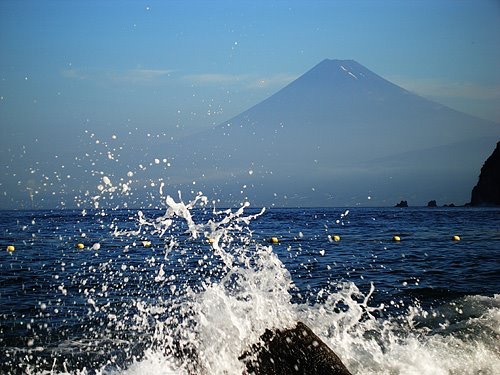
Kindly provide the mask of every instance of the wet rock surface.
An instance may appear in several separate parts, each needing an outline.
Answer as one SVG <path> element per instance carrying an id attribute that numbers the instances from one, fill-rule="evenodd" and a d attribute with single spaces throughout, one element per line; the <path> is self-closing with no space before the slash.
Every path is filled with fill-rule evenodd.
<path id="1" fill-rule="evenodd" d="M 260 343 L 255 345 L 248 351 L 243 354 L 240 358 L 246 365 L 247 374 L 317 374 L 350 375 L 350 373 L 341 360 L 308 326 L 301 322 L 298 322 L 295 328 L 272 331 L 268 330 L 262 335 Z"/>

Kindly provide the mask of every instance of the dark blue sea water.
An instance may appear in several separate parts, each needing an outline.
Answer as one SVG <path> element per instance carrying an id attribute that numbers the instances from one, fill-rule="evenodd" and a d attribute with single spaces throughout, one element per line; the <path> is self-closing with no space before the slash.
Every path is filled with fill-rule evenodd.
<path id="1" fill-rule="evenodd" d="M 243 368 L 237 357 L 267 329 L 288 326 L 299 319 L 306 322 L 340 357 L 354 374 L 500 374 L 500 209 L 476 208 L 435 208 L 271 209 L 264 211 L 250 207 L 215 212 L 198 201 L 191 205 L 172 202 L 162 210 L 107 210 L 2 211 L 0 217 L 0 373 L 72 373 L 180 374 L 185 373 L 230 374 L 242 373 Z M 197 353 L 192 356 L 179 356 L 179 352 Z M 7 252 L 9 244 L 16 248 Z"/>

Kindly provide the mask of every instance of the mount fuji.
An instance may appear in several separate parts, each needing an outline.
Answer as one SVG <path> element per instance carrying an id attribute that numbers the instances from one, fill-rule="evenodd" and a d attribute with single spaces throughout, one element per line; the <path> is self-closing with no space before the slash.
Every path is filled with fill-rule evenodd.
<path id="1" fill-rule="evenodd" d="M 403 198 L 417 206 L 433 199 L 441 203 L 466 202 L 478 176 L 482 164 L 500 138 L 500 125 L 452 109 L 412 93 L 386 80 L 353 60 L 330 60 L 326 59 L 273 95 L 237 116 L 211 129 L 178 141 L 171 149 L 176 158 L 176 165 L 169 179 L 171 185 L 180 186 L 194 179 L 204 192 L 208 190 L 225 201 L 241 201 L 242 195 L 257 204 L 285 206 L 313 206 L 392 205 Z"/>

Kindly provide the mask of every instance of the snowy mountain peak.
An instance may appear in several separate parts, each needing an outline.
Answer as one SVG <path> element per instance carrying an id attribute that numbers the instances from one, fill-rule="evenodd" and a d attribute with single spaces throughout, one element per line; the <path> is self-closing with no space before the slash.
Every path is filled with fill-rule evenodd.
<path id="1" fill-rule="evenodd" d="M 486 156 L 484 150 L 489 150 L 500 134 L 499 126 L 459 112 L 411 93 L 379 76 L 354 60 L 327 60 L 321 62 L 282 89 L 258 104 L 190 142 L 182 151 L 193 150 L 192 158 L 185 157 L 185 170 L 193 174 L 195 165 L 202 175 L 227 186 L 229 176 L 235 179 L 235 187 L 248 179 L 248 166 L 252 165 L 252 183 L 262 187 L 262 196 L 278 191 L 285 191 L 293 185 L 293 191 L 310 196 L 312 186 L 324 186 L 327 192 L 335 194 L 340 205 L 366 191 L 376 191 L 381 200 L 383 195 L 391 202 L 401 189 L 408 195 L 429 201 L 428 188 L 420 181 L 433 181 L 432 197 L 440 200 L 459 201 L 448 197 L 451 191 L 459 191 L 456 196 L 467 199 L 479 167 Z M 308 200 L 312 204 L 322 204 L 320 195 Z"/>

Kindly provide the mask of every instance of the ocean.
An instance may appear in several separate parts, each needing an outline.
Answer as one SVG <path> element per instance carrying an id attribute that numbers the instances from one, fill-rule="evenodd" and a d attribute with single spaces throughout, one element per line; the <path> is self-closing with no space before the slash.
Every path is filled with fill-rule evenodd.
<path id="1" fill-rule="evenodd" d="M 290 327 L 298 321 L 304 322 L 338 355 L 352 374 L 500 374 L 500 209 L 459 207 L 451 208 L 261 208 L 245 204 L 225 210 L 216 207 L 200 193 L 188 201 L 167 197 L 163 206 L 153 210 L 124 209 L 0 211 L 0 374 L 242 374 L 245 368 L 239 357 L 268 329 Z"/>

